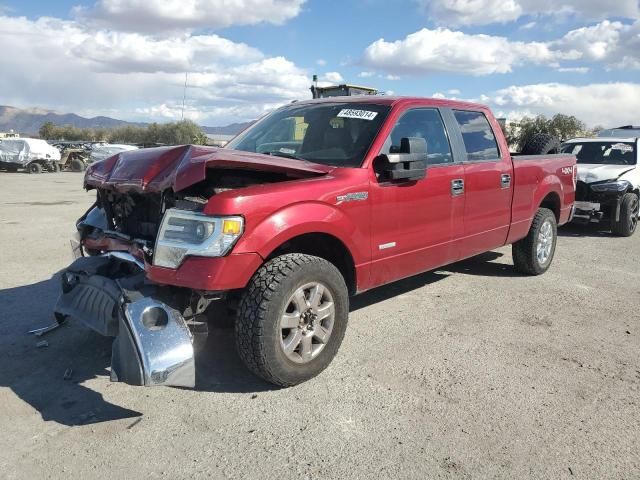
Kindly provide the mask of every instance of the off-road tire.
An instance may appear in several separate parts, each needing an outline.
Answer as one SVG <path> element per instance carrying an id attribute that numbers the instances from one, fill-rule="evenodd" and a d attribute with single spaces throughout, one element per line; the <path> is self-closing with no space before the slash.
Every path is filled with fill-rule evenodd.
<path id="1" fill-rule="evenodd" d="M 58 163 L 52 162 L 48 167 L 48 171 L 52 173 L 56 173 L 60 172 L 60 166 Z"/>
<path id="2" fill-rule="evenodd" d="M 349 305 L 348 291 L 343 276 L 333 264 L 321 258 L 303 254 L 287 254 L 275 258 L 264 264 L 254 275 L 245 290 L 240 301 L 235 327 L 236 346 L 240 357 L 250 371 L 259 377 L 273 384 L 283 387 L 289 387 L 311 379 L 323 371 L 335 356 L 342 342 L 347 326 Z M 280 328 L 280 319 L 292 294 L 301 286 L 314 281 L 320 282 L 330 290 L 334 303 L 335 313 L 332 333 L 322 351 L 314 358 L 307 363 L 297 364 L 288 359 L 280 345 L 282 336 Z"/>
<path id="3" fill-rule="evenodd" d="M 81 172 L 85 170 L 85 165 L 83 161 L 77 158 L 72 158 L 70 162 L 71 170 L 74 172 Z"/>
<path id="4" fill-rule="evenodd" d="M 635 233 L 638 221 L 638 212 L 639 200 L 636 193 L 626 193 L 621 200 L 620 211 L 620 220 L 612 222 L 612 233 L 618 236 L 625 237 L 630 237 Z"/>
<path id="5" fill-rule="evenodd" d="M 28 168 L 28 172 L 31 174 L 37 174 L 42 173 L 43 169 L 42 165 L 34 162 L 34 163 L 29 164 Z"/>
<path id="6" fill-rule="evenodd" d="M 521 155 L 536 155 L 559 154 L 561 144 L 559 139 L 549 134 L 536 134 L 529 139 L 522 148 Z"/>
<path id="7" fill-rule="evenodd" d="M 527 236 L 523 239 L 517 242 L 512 245 L 512 254 L 515 267 L 517 271 L 529 275 L 539 275 L 545 273 L 552 263 L 555 252 L 557 237 L 557 224 L 555 215 L 551 210 L 544 208 L 539 208 L 534 218 Z M 551 223 L 553 235 L 553 239 L 550 253 L 546 261 L 542 263 L 538 260 L 537 250 L 540 233 L 542 227 L 547 220 Z"/>

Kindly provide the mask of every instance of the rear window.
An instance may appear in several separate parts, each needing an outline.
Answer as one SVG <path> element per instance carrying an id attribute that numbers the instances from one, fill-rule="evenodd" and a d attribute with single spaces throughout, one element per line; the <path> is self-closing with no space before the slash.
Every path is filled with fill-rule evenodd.
<path id="1" fill-rule="evenodd" d="M 494 161 L 500 157 L 496 139 L 487 119 L 483 113 L 471 111 L 454 111 L 454 115 L 462 133 L 463 140 L 467 153 L 467 161 Z"/>
<path id="2" fill-rule="evenodd" d="M 571 154 L 576 156 L 578 164 L 596 164 L 619 165 L 635 165 L 637 161 L 636 144 L 629 142 L 601 141 L 593 142 L 575 142 L 564 144 L 561 149 L 561 152 Z"/>

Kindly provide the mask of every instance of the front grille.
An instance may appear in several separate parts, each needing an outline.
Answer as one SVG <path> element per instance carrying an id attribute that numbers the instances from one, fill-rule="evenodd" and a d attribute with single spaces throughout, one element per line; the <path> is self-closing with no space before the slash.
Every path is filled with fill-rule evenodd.
<path id="1" fill-rule="evenodd" d="M 591 192 L 590 188 L 586 183 L 581 181 L 577 181 L 576 188 L 576 195 L 575 193 L 576 200 L 581 201 L 587 201 L 589 198 Z"/>
<path id="2" fill-rule="evenodd" d="M 157 235 L 163 215 L 163 200 L 161 194 L 125 194 L 107 190 L 100 190 L 98 196 L 99 200 L 112 222 L 114 230 L 120 233 L 139 239 L 147 240 L 153 242 Z"/>

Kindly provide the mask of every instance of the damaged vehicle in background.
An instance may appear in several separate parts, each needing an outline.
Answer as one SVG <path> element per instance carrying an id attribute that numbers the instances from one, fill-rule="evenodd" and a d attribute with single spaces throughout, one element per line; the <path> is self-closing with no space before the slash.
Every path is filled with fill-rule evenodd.
<path id="1" fill-rule="evenodd" d="M 30 173 L 36 174 L 44 171 L 51 172 L 59 172 L 61 169 L 61 156 L 59 150 L 48 144 L 45 140 L 28 138 L 2 138 L 0 141 L 0 168 L 4 169 L 10 172 L 16 172 L 20 169 L 23 169 Z"/>
<path id="2" fill-rule="evenodd" d="M 575 155 L 578 163 L 578 178 L 576 192 L 576 210 L 572 221 L 585 224 L 597 223 L 612 231 L 616 235 L 626 237 L 633 235 L 637 228 L 639 212 L 640 184 L 640 171 L 638 167 L 638 137 L 604 137 L 599 138 L 573 139 L 565 142 L 561 148 L 562 152 Z"/>
<path id="3" fill-rule="evenodd" d="M 546 272 L 554 258 L 558 227 L 571 217 L 575 188 L 575 157 L 568 155 L 511 156 L 499 125 L 487 106 L 435 99 L 366 96 L 313 100 L 289 104 L 262 118 L 223 148 L 193 146 L 167 147 L 124 152 L 87 167 L 84 188 L 96 191 L 96 202 L 77 222 L 76 260 L 61 274 L 62 294 L 54 310 L 59 323 L 71 316 L 102 334 L 114 337 L 111 378 L 135 385 L 196 385 L 193 331 L 203 332 L 216 303 L 234 313 L 236 346 L 243 363 L 260 378 L 280 386 L 290 386 L 308 380 L 325 369 L 337 353 L 348 325 L 349 296 L 510 244 L 516 270 L 533 276 Z"/>

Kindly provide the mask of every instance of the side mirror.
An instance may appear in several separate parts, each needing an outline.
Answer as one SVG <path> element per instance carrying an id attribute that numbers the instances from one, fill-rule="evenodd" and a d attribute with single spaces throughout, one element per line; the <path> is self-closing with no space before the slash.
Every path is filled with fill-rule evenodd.
<path id="1" fill-rule="evenodd" d="M 406 138 L 402 138 L 399 151 L 392 153 L 380 155 L 379 159 L 381 164 L 377 170 L 387 179 L 392 180 L 419 180 L 426 177 L 427 159 L 427 143 L 425 139 L 420 137 L 410 137 Z"/>

